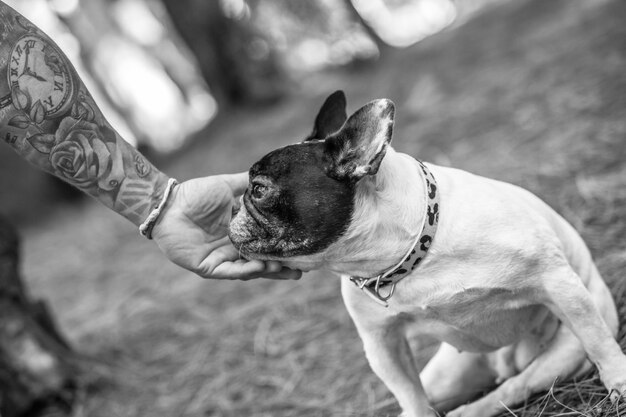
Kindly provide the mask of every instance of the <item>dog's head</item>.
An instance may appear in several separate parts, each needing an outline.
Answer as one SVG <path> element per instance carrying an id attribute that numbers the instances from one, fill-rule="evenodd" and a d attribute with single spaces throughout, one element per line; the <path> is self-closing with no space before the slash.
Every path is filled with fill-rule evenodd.
<path id="1" fill-rule="evenodd" d="M 303 142 L 278 149 L 266 155 L 252 166 L 249 172 L 250 183 L 242 199 L 242 204 L 231 220 L 229 236 L 234 244 L 245 257 L 259 259 L 281 259 L 306 256 L 323 252 L 344 234 L 353 220 L 356 205 L 355 196 L 359 183 L 366 177 L 374 176 L 378 171 L 391 139 L 394 119 L 394 104 L 389 100 L 383 99 L 370 102 L 346 118 L 346 100 L 343 92 L 337 91 L 327 98 L 316 117 L 312 133 Z"/>

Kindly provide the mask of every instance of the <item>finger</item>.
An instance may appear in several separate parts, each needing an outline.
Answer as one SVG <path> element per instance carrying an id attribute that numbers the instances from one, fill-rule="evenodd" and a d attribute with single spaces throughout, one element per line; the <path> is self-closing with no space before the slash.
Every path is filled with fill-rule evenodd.
<path id="1" fill-rule="evenodd" d="M 299 279 L 301 275 L 301 271 L 296 271 L 285 267 L 278 261 L 247 260 L 239 257 L 240 255 L 238 251 L 229 241 L 227 245 L 212 250 L 210 254 L 200 265 L 196 270 L 197 274 L 205 278 L 216 279 L 234 279 L 247 280 L 255 278 L 264 277 L 275 279 Z"/>
<path id="2" fill-rule="evenodd" d="M 263 261 L 248 261 L 242 258 L 241 257 L 239 252 L 230 241 L 227 235 L 214 242 L 214 246 L 208 244 L 205 250 L 208 255 L 200 264 L 198 270 L 199 275 L 210 277 L 220 265 L 231 265 L 249 263 L 248 268 L 251 268 L 252 272 L 263 270 L 265 266 Z"/>
<path id="3" fill-rule="evenodd" d="M 280 271 L 273 273 L 266 274 L 262 274 L 261 277 L 269 279 L 282 280 L 299 280 L 302 275 L 302 271 L 291 269 L 284 266 Z"/>
<path id="4" fill-rule="evenodd" d="M 298 270 L 295 270 L 285 267 L 277 272 L 271 272 L 265 271 L 251 274 L 247 275 L 240 275 L 233 279 L 241 280 L 244 281 L 261 278 L 276 280 L 298 280 L 302 277 L 302 272 Z"/>
<path id="5" fill-rule="evenodd" d="M 272 272 L 268 271 L 267 269 L 263 271 L 246 275 L 241 275 L 231 279 L 245 280 L 243 281 L 254 279 L 261 278 L 277 280 L 299 280 L 302 275 L 302 271 L 296 270 L 286 267 L 281 267 L 278 271 Z"/>
<path id="6" fill-rule="evenodd" d="M 235 261 L 227 261 L 219 264 L 209 274 L 205 275 L 206 278 L 221 279 L 226 279 L 230 280 L 241 279 L 245 280 L 250 279 L 264 272 L 266 268 L 264 262 L 257 260 L 253 261 L 237 260 Z"/>
<path id="7" fill-rule="evenodd" d="M 215 268 L 209 273 L 200 273 L 199 275 L 205 278 L 214 279 L 237 280 L 247 280 L 264 277 L 263 278 L 286 280 L 295 280 L 301 278 L 302 272 L 285 267 L 280 266 L 279 262 L 272 262 L 272 264 L 257 260 L 251 261 L 241 259 L 236 261 L 222 263 Z"/>
<path id="8" fill-rule="evenodd" d="M 299 279 L 302 275 L 302 271 L 297 270 L 285 267 L 278 261 L 265 261 L 266 267 L 265 271 L 263 273 L 262 277 L 272 279 L 288 279 L 295 280 Z"/>
<path id="9" fill-rule="evenodd" d="M 283 269 L 283 265 L 278 261 L 265 261 L 265 272 L 270 273 L 274 273 L 279 272 Z"/>
<path id="10" fill-rule="evenodd" d="M 226 182 L 233 192 L 233 195 L 238 196 L 244 193 L 248 186 L 248 180 L 249 180 L 247 171 L 242 173 L 232 174 L 226 174 L 221 176 L 224 181 Z"/>

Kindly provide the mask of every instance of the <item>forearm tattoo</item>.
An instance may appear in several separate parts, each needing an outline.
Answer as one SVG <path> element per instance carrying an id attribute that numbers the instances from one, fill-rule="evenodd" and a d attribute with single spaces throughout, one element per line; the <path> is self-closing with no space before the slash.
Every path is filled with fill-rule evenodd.
<path id="1" fill-rule="evenodd" d="M 103 116 L 69 61 L 56 44 L 34 25 L 14 10 L 0 2 L 0 137 L 29 162 L 77 187 L 135 223 L 140 224 L 159 201 L 168 178 L 156 169 L 134 148 L 120 137 Z"/>

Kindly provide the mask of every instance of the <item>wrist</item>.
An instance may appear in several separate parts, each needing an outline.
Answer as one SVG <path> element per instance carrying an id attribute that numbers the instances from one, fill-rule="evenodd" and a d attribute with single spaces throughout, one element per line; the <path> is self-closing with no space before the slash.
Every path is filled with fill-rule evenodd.
<path id="1" fill-rule="evenodd" d="M 172 213 L 177 213 L 179 205 L 177 199 L 181 189 L 181 183 L 177 182 L 170 191 L 167 201 L 153 225 L 151 233 L 151 239 L 157 241 L 163 236 L 163 232 L 168 229 L 172 222 L 168 220 L 168 216 L 172 216 Z"/>
<path id="2" fill-rule="evenodd" d="M 159 171 L 154 177 L 153 182 L 153 190 L 149 198 L 149 205 L 146 210 L 141 221 L 145 220 L 152 210 L 158 207 L 161 202 L 167 188 L 170 177 L 166 175 Z"/>
<path id="3" fill-rule="evenodd" d="M 138 196 L 135 198 L 140 198 L 143 203 L 140 205 L 135 203 L 134 210 L 115 210 L 117 211 L 137 226 L 139 226 L 146 221 L 151 212 L 159 205 L 167 188 L 169 177 L 161 172 L 154 169 L 152 174 L 143 179 L 146 181 L 140 187 L 149 192 L 142 198 Z"/>
<path id="4" fill-rule="evenodd" d="M 160 201 L 156 207 L 152 210 L 144 222 L 139 227 L 140 234 L 150 240 L 153 239 L 153 230 L 161 218 L 165 214 L 168 204 L 171 204 L 174 197 L 175 188 L 178 183 L 175 179 L 169 178 L 164 190 Z"/>

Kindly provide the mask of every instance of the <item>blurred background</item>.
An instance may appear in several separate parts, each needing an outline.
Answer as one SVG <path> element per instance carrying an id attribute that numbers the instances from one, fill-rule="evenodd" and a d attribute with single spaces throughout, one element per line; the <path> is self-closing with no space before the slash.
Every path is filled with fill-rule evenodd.
<path id="1" fill-rule="evenodd" d="M 422 159 L 525 186 L 561 212 L 584 236 L 619 300 L 626 261 L 626 186 L 626 4 L 616 0 L 122 0 L 4 0 L 48 33 L 70 58 L 111 124 L 164 172 L 180 179 L 245 170 L 266 152 L 306 137 L 323 98 L 338 88 L 347 92 L 349 113 L 374 98 L 391 98 L 398 106 L 393 146 Z M 33 168 L 13 154 L 9 146 L 0 146 L 0 215 L 19 232 L 21 244 L 20 272 L 31 298 L 46 300 L 45 316 L 53 317 L 56 348 L 41 342 L 40 356 L 58 365 L 52 375 L 35 377 L 10 401 L 0 401 L 1 415 L 146 416 L 385 416 L 399 413 L 395 400 L 367 367 L 360 341 L 340 300 L 338 278 L 322 273 L 309 273 L 300 282 L 205 282 L 167 262 L 153 244 L 140 238 L 131 224 L 57 180 Z M 563 386 L 561 400 L 582 410 L 597 405 L 597 381 L 589 375 L 590 396 L 570 398 L 571 385 Z M 538 415 L 534 408 L 517 409 L 517 415 Z M 32 347 L 19 346 L 34 359 Z"/>
<path id="2" fill-rule="evenodd" d="M 497 0 L 388 0 L 322 0 L 308 1 L 272 0 L 111 0 L 10 0 L 6 2 L 33 21 L 56 41 L 70 58 L 108 119 L 126 140 L 144 150 L 166 157 L 202 136 L 208 141 L 213 140 L 203 130 L 220 114 L 225 118 L 238 109 L 271 107 L 299 94 L 322 94 L 316 75 L 334 68 L 355 72 L 372 65 L 389 49 L 409 47 Z M 17 167 L 3 163 L 7 171 L 26 170 L 27 185 L 1 180 L 2 191 L 13 198 L 3 198 L 0 207 L 4 213 L 19 220 L 32 216 L 27 204 L 11 191 L 41 185 L 42 190 L 29 197 L 39 201 L 54 200 L 68 190 L 49 188 L 49 179 L 22 166 Z"/>

